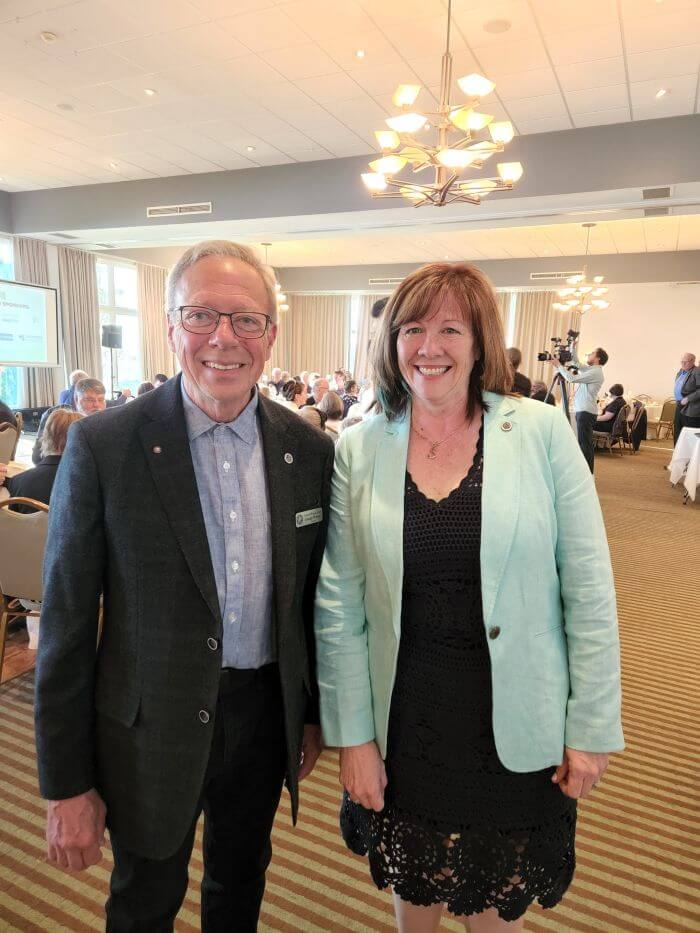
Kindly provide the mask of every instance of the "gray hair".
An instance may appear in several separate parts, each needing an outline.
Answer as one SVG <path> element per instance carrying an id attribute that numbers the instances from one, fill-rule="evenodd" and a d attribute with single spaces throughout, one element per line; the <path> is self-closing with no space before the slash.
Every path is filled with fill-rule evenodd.
<path id="1" fill-rule="evenodd" d="M 88 373 L 80 369 L 76 369 L 70 373 L 69 380 L 71 386 L 73 386 L 82 379 L 88 378 Z"/>
<path id="2" fill-rule="evenodd" d="M 230 257 L 248 265 L 261 277 L 267 297 L 268 311 L 273 323 L 277 323 L 278 318 L 276 293 L 274 285 L 275 279 L 274 271 L 270 267 L 263 264 L 251 248 L 228 240 L 208 240 L 193 245 L 185 252 L 171 270 L 168 277 L 166 288 L 166 312 L 169 318 L 176 305 L 176 296 L 182 277 L 187 270 L 201 260 L 210 256 Z"/>
<path id="3" fill-rule="evenodd" d="M 86 378 L 77 382 L 75 386 L 75 395 L 78 397 L 82 397 L 88 392 L 94 392 L 98 394 L 105 395 L 106 391 L 104 384 L 100 380 L 93 378 Z"/>

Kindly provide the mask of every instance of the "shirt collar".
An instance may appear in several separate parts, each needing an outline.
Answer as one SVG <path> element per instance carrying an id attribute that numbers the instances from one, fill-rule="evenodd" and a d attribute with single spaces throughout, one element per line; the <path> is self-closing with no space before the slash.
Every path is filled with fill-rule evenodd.
<path id="1" fill-rule="evenodd" d="M 249 445 L 254 444 L 257 434 L 257 422 L 258 394 L 256 389 L 247 405 L 234 421 L 221 423 L 213 420 L 191 400 L 185 388 L 184 379 L 181 379 L 181 389 L 186 427 L 188 436 L 190 442 L 219 426 L 220 424 L 232 431 L 236 436 Z"/>

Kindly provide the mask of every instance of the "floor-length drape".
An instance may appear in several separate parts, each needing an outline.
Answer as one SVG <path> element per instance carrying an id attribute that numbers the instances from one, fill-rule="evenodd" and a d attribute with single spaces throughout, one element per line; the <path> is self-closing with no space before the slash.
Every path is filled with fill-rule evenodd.
<path id="1" fill-rule="evenodd" d="M 67 370 L 82 369 L 92 377 L 99 378 L 101 373 L 101 363 L 99 309 L 96 276 L 96 262 L 94 254 L 81 250 L 60 246 L 56 248 L 58 253 L 65 365 Z"/>
<path id="2" fill-rule="evenodd" d="M 157 372 L 171 377 L 175 372 L 175 358 L 168 345 L 167 338 L 167 319 L 165 311 L 165 289 L 168 272 L 163 268 L 137 262 L 138 315 L 139 321 L 141 367 L 144 380 L 151 381 Z"/>
<path id="3" fill-rule="evenodd" d="M 314 371 L 325 374 L 331 373 L 338 367 L 347 367 L 348 358 L 351 299 L 349 294 L 337 295 L 289 295 L 290 311 L 281 312 L 277 339 L 272 353 L 271 366 L 278 366 L 296 376 L 304 370 Z"/>
<path id="4" fill-rule="evenodd" d="M 18 282 L 42 286 L 49 286 L 49 278 L 46 243 L 38 239 L 16 236 L 13 240 L 13 251 L 15 278 Z M 62 379 L 62 371 L 60 367 L 25 367 L 23 373 L 23 393 L 24 407 L 32 407 L 50 406 L 55 404 Z"/>
<path id="5" fill-rule="evenodd" d="M 522 363 L 519 369 L 533 381 L 543 381 L 548 383 L 552 380 L 553 370 L 549 364 L 537 361 L 537 354 L 552 347 L 551 338 L 555 336 L 565 339 L 569 328 L 579 329 L 577 323 L 580 316 L 576 313 L 558 311 L 552 307 L 552 302 L 557 300 L 556 293 L 549 291 L 526 291 L 518 293 L 516 309 L 514 344 L 522 352 Z"/>
<path id="6" fill-rule="evenodd" d="M 512 293 L 500 291 L 496 293 L 496 297 L 499 314 L 504 334 L 504 339 L 507 339 L 508 320 Z"/>
<path id="7" fill-rule="evenodd" d="M 372 318 L 371 310 L 376 301 L 389 296 L 377 294 L 361 295 L 360 304 L 360 316 L 357 339 L 355 358 L 352 368 L 353 377 L 359 381 L 365 378 L 371 378 L 371 344 L 377 329 L 380 318 Z"/>

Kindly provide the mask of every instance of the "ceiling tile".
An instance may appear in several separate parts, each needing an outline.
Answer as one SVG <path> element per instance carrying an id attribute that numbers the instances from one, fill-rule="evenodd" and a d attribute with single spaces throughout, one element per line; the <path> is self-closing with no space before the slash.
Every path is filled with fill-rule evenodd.
<path id="1" fill-rule="evenodd" d="M 615 58 L 561 65 L 556 68 L 556 73 L 564 91 L 575 91 L 627 83 L 623 57 Z"/>
<path id="2" fill-rule="evenodd" d="M 635 121 L 648 120 L 655 120 L 660 118 L 692 114 L 697 112 L 696 107 L 695 100 L 691 98 L 687 99 L 678 98 L 674 100 L 665 100 L 663 111 L 657 106 L 641 107 L 633 106 L 633 117 Z"/>
<path id="3" fill-rule="evenodd" d="M 527 120 L 531 121 L 554 117 L 567 116 L 566 109 L 561 93 L 508 102 L 508 110 L 520 127 L 521 121 Z"/>
<path id="4" fill-rule="evenodd" d="M 548 35 L 545 41 L 555 66 L 621 57 L 623 53 L 619 27 L 615 25 L 603 25 L 580 30 L 575 30 Z"/>
<path id="5" fill-rule="evenodd" d="M 544 35 L 575 30 L 581 30 L 591 26 L 614 24 L 618 23 L 617 5 L 615 0 L 588 0 L 584 3 L 578 0 L 531 0 L 540 27 Z"/>
<path id="6" fill-rule="evenodd" d="M 509 42 L 522 41 L 538 35 L 537 25 L 529 5 L 525 0 L 500 0 L 471 9 L 454 13 L 453 18 L 459 30 L 470 47 L 477 50 L 484 46 L 500 45 L 504 40 Z M 506 32 L 490 32 L 485 29 L 485 25 L 499 20 L 511 23 Z"/>
<path id="7" fill-rule="evenodd" d="M 625 21 L 625 45 L 629 53 L 641 52 L 687 45 L 689 39 L 696 40 L 700 34 L 700 4 L 697 8 L 682 12 L 662 13 L 653 16 L 635 17 Z"/>
<path id="8" fill-rule="evenodd" d="M 628 104 L 628 93 L 626 84 L 621 84 L 608 87 L 601 87 L 584 90 L 571 91 L 564 93 L 567 103 L 571 112 L 588 112 L 598 110 L 610 110 L 620 108 L 625 108 Z"/>
<path id="9" fill-rule="evenodd" d="M 107 0 L 109 6 L 139 23 L 146 32 L 153 32 L 164 31 L 164 25 L 169 29 L 178 29 L 199 24 L 207 21 L 208 16 L 187 0 L 150 0 L 146 3 L 141 0 Z"/>
<path id="10" fill-rule="evenodd" d="M 355 33 L 373 29 L 376 17 L 367 15 L 360 5 L 352 0 L 346 0 L 342 3 L 329 3 L 322 0 L 297 0 L 297 2 L 286 3 L 277 7 L 277 11 L 290 19 L 311 38 L 317 40 L 324 40 L 342 33 Z"/>
<path id="11" fill-rule="evenodd" d="M 227 82 L 236 92 L 259 95 L 263 87 L 279 83 L 282 79 L 282 75 L 257 55 L 250 55 L 245 57 L 237 58 L 217 64 L 222 87 L 226 87 Z"/>
<path id="12" fill-rule="evenodd" d="M 425 86 L 439 86 L 441 78 L 441 55 L 432 55 L 409 60 L 407 64 Z M 453 54 L 453 75 L 455 79 L 480 70 L 480 66 L 471 52 L 465 49 L 460 49 Z M 455 94 L 455 102 L 457 96 L 460 92 L 454 86 L 453 90 Z"/>
<path id="13" fill-rule="evenodd" d="M 209 63 L 249 55 L 249 49 L 228 33 L 218 23 L 208 22 L 159 34 L 156 40 L 165 44 L 171 56 L 166 67 L 171 69 L 173 64 L 178 62 L 182 65 L 190 64 Z M 123 55 L 120 45 L 113 48 L 118 54 Z"/>
<path id="14" fill-rule="evenodd" d="M 299 45 L 287 47 L 270 52 L 263 52 L 260 57 L 277 70 L 287 79 L 292 81 L 339 73 L 339 66 L 314 42 L 307 42 Z"/>
<path id="15" fill-rule="evenodd" d="M 427 16 L 443 16 L 446 22 L 446 10 L 441 0 L 382 0 L 381 4 L 373 0 L 360 0 L 361 4 L 371 17 L 381 28 L 385 28 L 389 31 L 392 26 L 398 23 L 415 20 Z"/>
<path id="16" fill-rule="evenodd" d="M 331 103 L 356 98 L 363 90 L 352 77 L 342 72 L 321 77 L 306 79 L 298 82 L 298 87 L 305 93 L 320 103 Z"/>
<path id="17" fill-rule="evenodd" d="M 678 250 L 700 250 L 700 218 L 696 215 L 694 216 L 684 216 L 679 218 L 680 226 L 679 230 L 678 245 Z"/>
<path id="18" fill-rule="evenodd" d="M 214 19 L 241 13 L 249 13 L 272 8 L 276 5 L 277 0 L 190 0 L 191 4 Z"/>
<path id="19" fill-rule="evenodd" d="M 228 17 L 218 20 L 219 26 L 254 52 L 263 52 L 299 44 L 309 40 L 309 35 L 301 29 L 278 8 Z"/>
<path id="20" fill-rule="evenodd" d="M 373 95 L 392 94 L 400 83 L 420 83 L 417 77 L 405 63 L 381 65 L 348 69 L 348 74 L 368 93 Z"/>
<path id="21" fill-rule="evenodd" d="M 442 56 L 445 50 L 446 38 L 446 17 L 444 13 L 429 18 L 423 15 L 415 19 L 406 20 L 386 28 L 386 33 L 392 43 L 400 52 L 404 59 L 434 57 L 440 65 Z M 451 50 L 453 54 L 467 47 L 461 33 L 453 29 L 451 35 Z"/>
<path id="22" fill-rule="evenodd" d="M 485 46 L 480 48 L 476 57 L 481 65 L 480 71 L 493 77 L 505 73 L 517 73 L 523 71 L 548 67 L 550 63 L 540 37 L 534 37 L 525 41 L 505 42 L 491 46 Z"/>
<path id="23" fill-rule="evenodd" d="M 499 75 L 497 85 L 498 95 L 506 102 L 523 98 L 534 97 L 559 93 L 559 89 L 554 72 L 549 68 L 535 69 L 514 74 Z M 482 105 L 482 109 L 488 110 L 488 100 Z"/>
<path id="24" fill-rule="evenodd" d="M 628 106 L 622 108 L 581 113 L 573 113 L 572 117 L 575 127 L 582 127 L 611 124 L 626 122 L 630 121 L 630 111 Z"/>
<path id="25" fill-rule="evenodd" d="M 567 115 L 561 115 L 534 119 L 516 117 L 520 134 L 525 135 L 558 131 L 572 129 L 571 121 Z"/>
<path id="26" fill-rule="evenodd" d="M 677 249 L 679 233 L 679 217 L 665 217 L 663 218 L 647 218 L 644 225 L 647 252 L 666 251 L 673 251 Z"/>
<path id="27" fill-rule="evenodd" d="M 402 57 L 379 29 L 370 29 L 359 32 L 355 32 L 331 37 L 323 40 L 323 48 L 340 67 L 345 68 L 356 67 L 361 64 L 371 66 L 379 63 L 386 64 L 402 61 Z M 363 58 L 358 58 L 356 54 L 359 49 L 365 53 Z"/>
<path id="28" fill-rule="evenodd" d="M 674 106 L 674 101 L 694 98 L 697 85 L 697 74 L 669 77 L 648 81 L 630 83 L 630 89 L 633 108 L 641 107 L 658 109 L 658 116 L 662 117 Z M 666 89 L 668 93 L 658 101 L 655 96 L 660 89 Z"/>
<path id="29" fill-rule="evenodd" d="M 675 47 L 671 53 L 667 50 L 660 50 L 629 54 L 627 58 L 630 82 L 637 82 L 660 79 L 666 77 L 691 74 L 700 68 L 700 42 L 698 44 Z"/>

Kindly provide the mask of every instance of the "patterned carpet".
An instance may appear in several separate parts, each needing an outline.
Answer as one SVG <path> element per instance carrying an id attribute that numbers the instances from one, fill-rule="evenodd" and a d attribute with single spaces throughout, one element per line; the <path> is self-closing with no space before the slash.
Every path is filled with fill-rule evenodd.
<path id="1" fill-rule="evenodd" d="M 525 927 L 533 931 L 700 931 L 698 784 L 698 640 L 697 607 L 700 603 L 698 528 L 700 504 L 683 506 L 680 489 L 670 490 L 663 468 L 669 454 L 649 447 L 636 457 L 600 455 L 596 469 L 616 573 L 623 649 L 624 711 L 627 751 L 614 760 L 602 785 L 591 799 L 581 805 L 578 839 L 579 866 L 574 884 L 562 905 L 552 912 L 533 907 Z M 44 863 L 43 822 L 44 806 L 37 793 L 33 744 L 31 675 L 24 675 L 1 687 L 0 692 L 0 931 L 86 931 L 103 929 L 102 908 L 108 883 L 109 859 L 80 877 L 61 873 Z M 335 754 L 327 752 L 303 789 L 300 826 L 292 830 L 286 801 L 280 810 L 274 834 L 275 851 L 260 925 L 264 931 L 390 931 L 393 927 L 389 896 L 372 888 L 363 860 L 348 854 L 337 835 L 338 784 Z M 202 873 L 198 847 L 192 862 L 190 891 L 175 928 L 179 931 L 198 930 L 198 883 Z M 442 930 L 464 930 L 454 919 L 444 919 Z"/>

